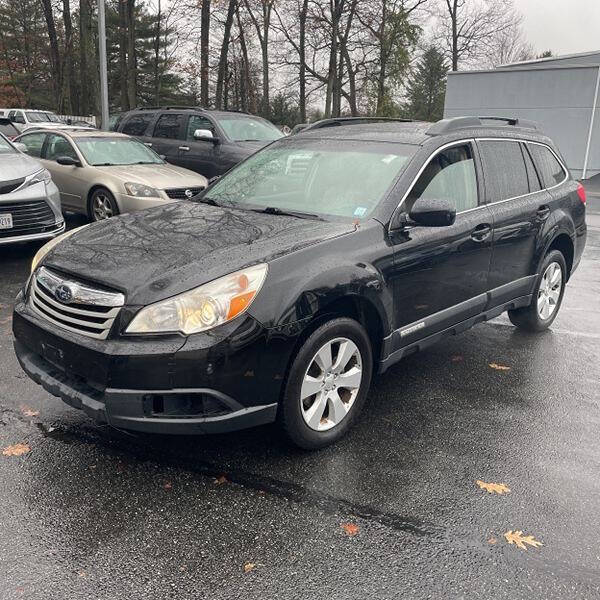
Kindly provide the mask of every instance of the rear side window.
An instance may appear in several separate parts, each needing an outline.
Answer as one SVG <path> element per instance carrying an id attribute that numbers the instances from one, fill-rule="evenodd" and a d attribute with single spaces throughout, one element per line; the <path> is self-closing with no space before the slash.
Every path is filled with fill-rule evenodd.
<path id="1" fill-rule="evenodd" d="M 24 136 L 19 139 L 19 142 L 24 144 L 27 148 L 27 154 L 37 158 L 41 158 L 42 149 L 46 137 L 46 133 L 33 133 Z"/>
<path id="2" fill-rule="evenodd" d="M 527 144 L 543 181 L 544 187 L 549 188 L 554 186 L 564 181 L 567 175 L 563 168 L 553 153 L 548 147 L 537 144 Z"/>
<path id="3" fill-rule="evenodd" d="M 180 114 L 162 114 L 160 117 L 155 127 L 154 133 L 154 137 L 172 139 L 179 139 L 184 116 Z"/>
<path id="4" fill-rule="evenodd" d="M 11 122 L 6 121 L 2 121 L 0 124 L 0 133 L 1 133 L 10 138 L 11 138 L 19 134 L 18 130 L 14 126 Z"/>
<path id="5" fill-rule="evenodd" d="M 499 140 L 491 141 L 480 141 L 479 145 L 484 169 L 484 173 L 488 202 L 496 202 L 529 194 L 529 186 L 525 163 L 519 142 Z"/>
<path id="6" fill-rule="evenodd" d="M 522 151 L 525 162 L 527 174 L 529 185 L 529 191 L 532 192 L 538 191 L 542 189 L 539 178 L 531 157 L 527 148 L 527 145 L 522 143 L 521 146 Z"/>
<path id="7" fill-rule="evenodd" d="M 415 184 L 406 200 L 405 210 L 409 213 L 413 206 L 420 198 L 449 200 L 459 212 L 474 208 L 478 205 L 478 197 L 477 180 L 471 145 L 467 144 L 450 147 L 440 152 L 431 159 Z"/>
<path id="8" fill-rule="evenodd" d="M 143 136 L 145 133 L 152 120 L 154 115 L 151 113 L 137 114 L 130 117 L 122 128 L 123 133 L 134 136 Z"/>

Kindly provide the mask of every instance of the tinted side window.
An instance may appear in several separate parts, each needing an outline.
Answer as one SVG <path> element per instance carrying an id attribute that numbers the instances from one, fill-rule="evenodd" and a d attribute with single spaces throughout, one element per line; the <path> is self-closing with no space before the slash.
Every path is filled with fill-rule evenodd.
<path id="1" fill-rule="evenodd" d="M 406 201 L 405 209 L 408 213 L 420 198 L 437 199 L 446 199 L 452 202 L 458 212 L 474 208 L 478 205 L 478 195 L 476 171 L 470 144 L 466 144 L 445 149 L 434 156 L 430 161 L 413 187 Z"/>
<path id="2" fill-rule="evenodd" d="M 544 187 L 549 188 L 561 183 L 566 177 L 566 173 L 550 149 L 545 146 L 537 144 L 527 144 L 543 181 Z"/>
<path id="3" fill-rule="evenodd" d="M 34 157 L 41 158 L 41 154 L 44 141 L 46 137 L 46 133 L 33 133 L 24 136 L 18 140 L 22 143 L 27 147 L 27 154 Z"/>
<path id="4" fill-rule="evenodd" d="M 479 142 L 483 164 L 488 201 L 495 202 L 529 194 L 529 187 L 525 164 L 519 142 L 494 140 Z"/>
<path id="5" fill-rule="evenodd" d="M 141 136 L 145 135 L 147 129 L 153 119 L 154 115 L 151 113 L 145 113 L 143 114 L 136 114 L 132 116 L 127 120 L 122 129 L 123 133 L 134 136 Z"/>
<path id="6" fill-rule="evenodd" d="M 529 191 L 532 192 L 538 191 L 542 189 L 539 178 L 526 144 L 521 144 L 523 155 L 525 161 L 526 169 L 529 185 Z"/>
<path id="7" fill-rule="evenodd" d="M 69 141 L 61 135 L 49 134 L 48 139 L 48 143 L 46 148 L 45 157 L 48 160 L 55 160 L 60 157 L 68 157 L 79 160 L 77 154 Z"/>
<path id="8" fill-rule="evenodd" d="M 181 130 L 181 126 L 183 122 L 183 115 L 179 114 L 162 114 L 160 117 L 155 127 L 154 133 L 154 137 L 160 138 L 179 139 Z"/>
<path id="9" fill-rule="evenodd" d="M 10 138 L 11 138 L 19 134 L 18 130 L 16 129 L 12 123 L 2 121 L 4 122 L 0 122 L 0 132 Z"/>
<path id="10" fill-rule="evenodd" d="M 189 117 L 186 136 L 186 141 L 194 141 L 194 132 L 199 129 L 210 130 L 215 136 L 215 128 L 212 122 L 208 118 L 196 115 L 192 115 Z"/>

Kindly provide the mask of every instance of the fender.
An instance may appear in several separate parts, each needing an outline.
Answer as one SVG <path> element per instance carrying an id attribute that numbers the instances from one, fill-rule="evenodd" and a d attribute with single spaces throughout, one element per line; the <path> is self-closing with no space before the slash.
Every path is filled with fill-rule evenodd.
<path id="1" fill-rule="evenodd" d="M 546 224 L 540 234 L 540 244 L 538 250 L 533 257 L 532 274 L 538 274 L 543 260 L 549 249 L 556 239 L 561 235 L 567 235 L 571 241 L 575 250 L 575 239 L 576 237 L 574 224 L 570 216 L 561 209 L 556 212 L 551 223 Z"/>

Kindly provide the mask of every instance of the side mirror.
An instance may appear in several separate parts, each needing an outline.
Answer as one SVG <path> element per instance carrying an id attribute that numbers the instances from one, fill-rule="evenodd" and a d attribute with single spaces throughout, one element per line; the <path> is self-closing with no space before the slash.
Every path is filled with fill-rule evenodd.
<path id="1" fill-rule="evenodd" d="M 56 158 L 56 162 L 61 165 L 66 166 L 73 166 L 80 167 L 82 163 L 78 160 L 70 156 L 60 156 Z"/>
<path id="2" fill-rule="evenodd" d="M 219 143 L 219 138 L 214 136 L 211 130 L 205 129 L 196 129 L 193 136 L 195 141 L 209 141 L 215 144 Z"/>
<path id="3" fill-rule="evenodd" d="M 450 226 L 455 222 L 456 214 L 456 210 L 453 204 L 446 199 L 421 198 L 416 201 L 409 214 L 409 218 L 417 224 L 429 227 L 441 227 Z"/>
<path id="4" fill-rule="evenodd" d="M 13 142 L 14 147 L 18 150 L 23 153 L 28 153 L 28 148 L 24 143 L 18 142 Z"/>

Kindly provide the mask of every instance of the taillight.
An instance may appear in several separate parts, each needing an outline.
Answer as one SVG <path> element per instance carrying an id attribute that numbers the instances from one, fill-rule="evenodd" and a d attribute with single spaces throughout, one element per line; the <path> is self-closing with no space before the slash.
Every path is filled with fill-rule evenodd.
<path id="1" fill-rule="evenodd" d="M 585 206 L 586 203 L 586 194 L 585 189 L 581 183 L 579 183 L 577 189 L 577 193 L 581 201 Z"/>

